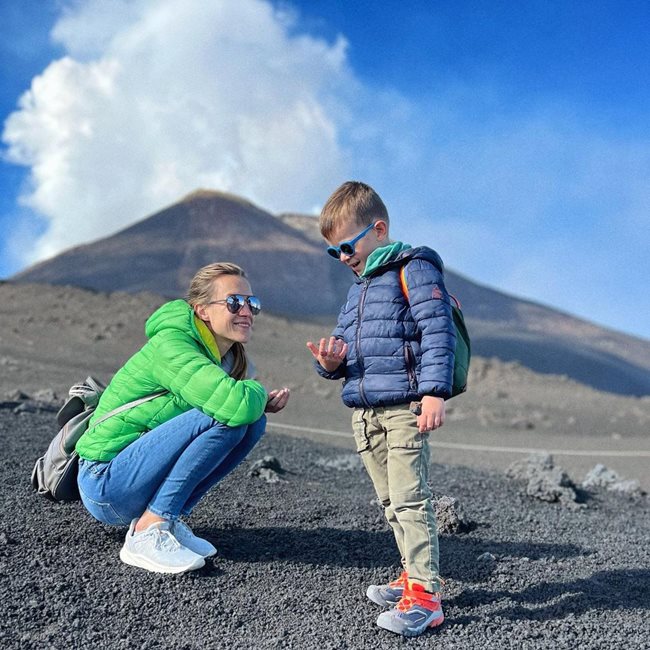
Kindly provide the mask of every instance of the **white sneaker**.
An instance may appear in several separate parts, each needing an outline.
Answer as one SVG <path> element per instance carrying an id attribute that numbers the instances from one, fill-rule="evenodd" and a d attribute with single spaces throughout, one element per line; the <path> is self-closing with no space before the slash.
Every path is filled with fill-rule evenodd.
<path id="1" fill-rule="evenodd" d="M 208 541 L 195 535 L 189 526 L 181 520 L 177 520 L 172 524 L 171 531 L 178 542 L 195 553 L 205 558 L 213 556 L 217 553 L 217 549 Z"/>
<path id="2" fill-rule="evenodd" d="M 120 552 L 120 558 L 124 563 L 158 573 L 180 573 L 201 568 L 205 563 L 204 558 L 179 543 L 170 530 L 172 524 L 167 521 L 153 524 L 143 531 L 135 532 L 137 518 L 132 521 L 123 546 Z"/>

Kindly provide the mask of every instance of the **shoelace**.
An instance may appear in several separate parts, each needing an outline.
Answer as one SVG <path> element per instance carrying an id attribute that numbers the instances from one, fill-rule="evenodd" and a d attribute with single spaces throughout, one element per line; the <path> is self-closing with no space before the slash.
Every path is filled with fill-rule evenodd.
<path id="1" fill-rule="evenodd" d="M 168 530 L 162 530 L 159 528 L 153 528 L 148 534 L 154 538 L 154 547 L 156 550 L 160 550 L 172 552 L 180 548 L 180 544 Z"/>
<path id="2" fill-rule="evenodd" d="M 397 579 L 389 583 L 389 587 L 394 588 L 405 587 L 408 583 L 408 575 L 406 571 L 403 571 Z"/>

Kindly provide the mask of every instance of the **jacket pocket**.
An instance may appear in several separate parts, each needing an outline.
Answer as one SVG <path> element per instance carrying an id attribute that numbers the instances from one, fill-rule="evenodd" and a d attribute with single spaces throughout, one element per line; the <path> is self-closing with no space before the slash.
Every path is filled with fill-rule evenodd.
<path id="1" fill-rule="evenodd" d="M 417 417 L 404 407 L 393 407 L 387 409 L 385 417 L 387 436 L 387 445 L 389 449 L 421 450 L 424 445 L 424 441 L 428 439 L 428 432 L 420 433 L 417 424 Z"/>
<path id="2" fill-rule="evenodd" d="M 416 362 L 414 353 L 411 345 L 409 342 L 405 342 L 404 347 L 404 351 L 405 363 L 410 389 L 414 391 L 417 391 L 418 386 L 416 368 Z"/>

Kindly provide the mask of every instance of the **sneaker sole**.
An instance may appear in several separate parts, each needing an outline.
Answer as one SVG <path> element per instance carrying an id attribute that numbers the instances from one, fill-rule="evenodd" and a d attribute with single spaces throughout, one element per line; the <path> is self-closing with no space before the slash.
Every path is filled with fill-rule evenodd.
<path id="1" fill-rule="evenodd" d="M 369 600 L 378 605 L 385 608 L 391 608 L 395 606 L 399 601 L 399 599 L 394 601 L 389 601 L 382 597 L 378 587 L 374 585 L 372 585 L 367 588 L 366 595 Z"/>
<path id="2" fill-rule="evenodd" d="M 123 547 L 120 552 L 120 558 L 125 564 L 145 569 L 151 572 L 170 574 L 176 574 L 198 569 L 205 565 L 205 561 L 203 557 L 197 555 L 197 559 L 190 564 L 185 566 L 180 566 L 176 567 L 172 566 L 158 564 L 142 556 L 131 553 L 129 550 Z"/>
<path id="3" fill-rule="evenodd" d="M 436 628 L 444 622 L 444 614 L 441 612 L 439 617 L 424 625 L 416 628 L 410 628 L 397 625 L 392 618 L 380 616 L 377 621 L 377 625 L 381 628 L 406 637 L 415 637 L 421 635 L 429 628 Z"/>

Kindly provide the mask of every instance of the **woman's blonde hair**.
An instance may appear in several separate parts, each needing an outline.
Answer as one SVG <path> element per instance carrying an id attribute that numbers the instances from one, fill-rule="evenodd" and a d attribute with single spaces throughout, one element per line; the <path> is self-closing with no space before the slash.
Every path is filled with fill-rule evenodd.
<path id="1" fill-rule="evenodd" d="M 224 262 L 219 262 L 207 265 L 198 270 L 190 282 L 187 298 L 187 302 L 194 308 L 198 305 L 204 305 L 212 300 L 215 280 L 224 275 L 238 276 L 243 278 L 247 277 L 243 269 L 234 263 Z M 239 342 L 234 342 L 231 349 L 234 355 L 233 368 L 229 375 L 238 380 L 246 379 L 248 363 L 243 344 Z"/>

